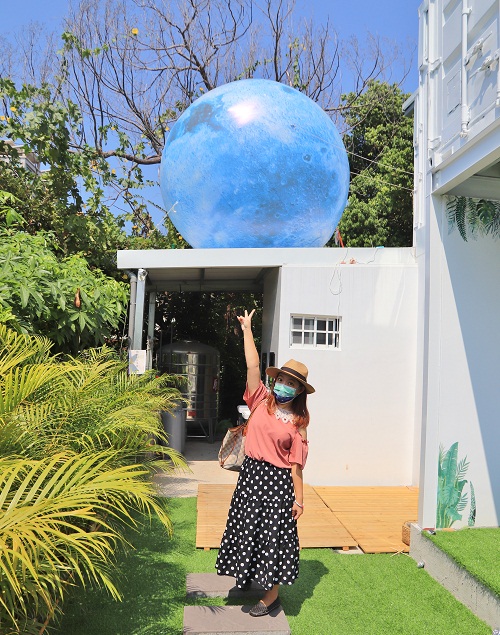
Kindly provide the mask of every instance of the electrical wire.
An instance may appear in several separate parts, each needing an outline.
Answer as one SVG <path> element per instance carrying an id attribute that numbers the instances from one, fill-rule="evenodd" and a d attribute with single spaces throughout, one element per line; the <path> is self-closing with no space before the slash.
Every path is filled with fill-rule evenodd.
<path id="1" fill-rule="evenodd" d="M 379 165 L 385 168 L 393 170 L 402 172 L 411 176 L 414 176 L 414 172 L 411 172 L 395 166 L 383 164 L 379 161 L 367 158 L 352 151 L 347 149 L 343 143 L 340 145 L 334 143 L 332 144 L 328 142 L 320 136 L 312 133 L 309 133 L 311 137 L 313 137 L 321 141 L 327 145 L 332 145 L 340 149 L 345 149 L 346 153 L 374 164 Z"/>
<path id="2" fill-rule="evenodd" d="M 411 172 L 394 166 L 383 164 L 379 161 L 369 159 L 352 151 L 346 149 L 346 152 L 351 155 L 362 159 L 367 162 L 374 163 L 375 165 L 395 171 L 401 172 L 410 176 L 414 176 L 414 172 Z"/>
<path id="3" fill-rule="evenodd" d="M 413 177 L 414 173 L 395 166 L 385 164 L 380 161 L 378 161 L 366 158 L 345 148 L 343 142 L 341 145 L 329 142 L 322 137 L 309 132 L 311 137 L 323 142 L 326 146 L 332 145 L 337 148 L 343 150 L 348 154 L 357 157 L 374 164 L 381 168 L 401 172 Z M 402 189 L 414 193 L 414 189 L 408 188 L 404 186 L 391 183 L 377 177 L 377 180 L 382 183 L 396 189 Z M 358 175 L 361 173 L 351 171 L 351 174 Z M 295 130 L 295 126 L 291 127 Z"/>
<path id="4" fill-rule="evenodd" d="M 351 171 L 351 174 L 354 174 L 354 176 L 363 176 L 370 177 L 377 180 L 379 182 L 389 186 L 395 189 L 401 189 L 410 192 L 414 194 L 415 190 L 404 186 L 395 184 L 384 180 L 379 177 L 379 176 L 364 172 L 359 172 Z"/>

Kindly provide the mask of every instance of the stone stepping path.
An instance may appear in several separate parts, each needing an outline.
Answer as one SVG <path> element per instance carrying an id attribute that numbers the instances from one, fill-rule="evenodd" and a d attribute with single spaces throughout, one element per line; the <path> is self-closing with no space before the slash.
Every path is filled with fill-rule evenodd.
<path id="1" fill-rule="evenodd" d="M 189 635 L 291 635 L 287 619 L 282 609 L 275 611 L 270 615 L 255 618 L 249 615 L 250 606 L 189 606 L 184 608 L 184 627 L 183 634 Z"/>
<path id="2" fill-rule="evenodd" d="M 291 635 L 289 624 L 282 607 L 265 616 L 256 618 L 250 616 L 249 612 L 255 601 L 242 606 L 184 606 L 184 622 L 183 631 L 184 635 Z M 189 574 L 186 581 L 187 597 L 191 598 L 202 597 L 242 597 L 254 599 L 263 592 L 259 584 L 253 583 L 248 591 L 243 591 L 235 587 L 233 578 L 209 573 L 207 574 Z"/>

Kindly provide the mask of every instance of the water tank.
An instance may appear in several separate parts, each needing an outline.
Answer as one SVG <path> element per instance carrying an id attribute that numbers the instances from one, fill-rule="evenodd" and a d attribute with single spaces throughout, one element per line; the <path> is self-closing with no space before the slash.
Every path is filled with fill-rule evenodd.
<path id="1" fill-rule="evenodd" d="M 160 348 L 158 356 L 158 371 L 184 376 L 186 381 L 180 388 L 182 395 L 189 403 L 186 414 L 187 437 L 203 437 L 213 441 L 218 417 L 218 393 L 220 374 L 220 355 L 217 349 L 202 343 L 194 341 L 181 341 L 165 345 Z"/>

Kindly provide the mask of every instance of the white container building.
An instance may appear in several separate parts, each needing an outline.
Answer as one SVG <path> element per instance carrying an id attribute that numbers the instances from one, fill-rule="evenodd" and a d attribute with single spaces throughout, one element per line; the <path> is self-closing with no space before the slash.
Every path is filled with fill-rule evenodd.
<path id="1" fill-rule="evenodd" d="M 498 526 L 500 515 L 500 321 L 500 242 L 489 235 L 463 241 L 457 229 L 449 228 L 447 206 L 452 195 L 500 201 L 500 8 L 498 0 L 435 0 L 422 3 L 419 10 L 419 87 L 414 99 L 415 125 L 415 244 L 419 275 L 418 384 L 417 407 L 422 407 L 417 419 L 422 421 L 419 524 L 424 527 L 435 527 L 439 504 L 456 509 L 453 528 L 465 525 Z M 445 491 L 442 455 L 440 480 L 440 449 L 452 460 L 443 466 L 448 469 L 447 486 L 454 468 L 462 502 L 453 501 L 454 491 Z"/>

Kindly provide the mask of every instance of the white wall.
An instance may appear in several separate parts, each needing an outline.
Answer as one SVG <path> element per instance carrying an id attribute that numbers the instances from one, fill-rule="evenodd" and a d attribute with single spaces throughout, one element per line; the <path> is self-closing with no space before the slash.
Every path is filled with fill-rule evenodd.
<path id="1" fill-rule="evenodd" d="M 447 451 L 453 443 L 458 443 L 458 460 L 467 459 L 469 466 L 462 479 L 468 481 L 463 491 L 467 494 L 467 505 L 462 513 L 462 520 L 454 522 L 453 527 L 467 526 L 469 517 L 471 497 L 470 482 L 474 487 L 477 510 L 475 524 L 479 526 L 498 526 L 500 517 L 500 462 L 498 456 L 500 445 L 500 392 L 499 388 L 500 366 L 500 330 L 499 325 L 500 305 L 500 246 L 497 241 L 485 237 L 464 242 L 456 230 L 449 234 L 444 200 L 439 196 L 433 202 L 432 209 L 435 219 L 430 226 L 435 229 L 429 243 L 432 277 L 428 299 L 428 337 L 429 355 L 426 409 L 426 431 L 430 438 L 427 465 L 423 470 L 423 487 L 429 488 L 429 507 L 422 511 L 421 523 L 425 526 L 434 526 L 437 485 L 437 466 L 439 444 Z"/>
<path id="2" fill-rule="evenodd" d="M 347 253 L 342 250 L 335 250 L 332 266 L 283 266 L 280 271 L 281 307 L 274 317 L 279 320 L 279 343 L 276 363 L 281 365 L 291 358 L 300 360 L 309 367 L 310 379 L 317 391 L 307 399 L 312 419 L 309 430 L 310 456 L 305 474 L 306 482 L 317 485 L 414 485 L 414 431 L 417 305 L 417 269 L 410 249 L 392 250 L 357 249 Z M 290 314 L 342 317 L 341 350 L 298 349 L 290 346 Z M 356 264 L 348 264 L 352 257 Z"/>
<path id="3" fill-rule="evenodd" d="M 498 381 L 500 374 L 500 333 L 498 316 L 500 312 L 500 244 L 484 237 L 464 242 L 457 231 L 449 234 L 446 213 L 446 193 L 499 199 L 500 183 L 495 171 L 484 173 L 500 160 L 500 65 L 496 62 L 490 70 L 485 63 L 488 57 L 498 54 L 500 42 L 500 0 L 469 0 L 464 24 L 461 0 L 425 0 L 420 7 L 419 90 L 415 110 L 415 181 L 416 185 L 415 234 L 416 259 L 419 267 L 418 311 L 424 320 L 418 331 L 418 384 L 422 387 L 416 413 L 421 408 L 422 430 L 420 477 L 419 524 L 433 528 L 437 523 L 438 473 L 440 445 L 445 451 L 458 442 L 458 461 L 467 459 L 469 465 L 461 476 L 467 498 L 461 519 L 454 522 L 453 527 L 467 526 L 471 499 L 470 482 L 474 485 L 477 510 L 475 524 L 481 526 L 497 526 L 500 518 L 500 463 L 498 459 L 500 396 Z M 466 67 L 461 67 L 464 59 L 470 60 Z"/>

